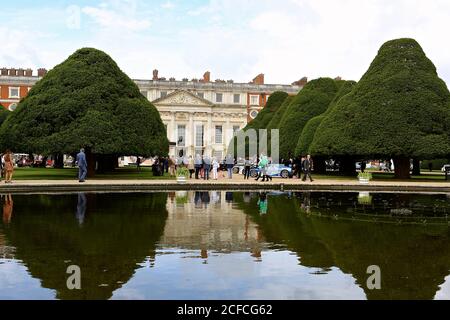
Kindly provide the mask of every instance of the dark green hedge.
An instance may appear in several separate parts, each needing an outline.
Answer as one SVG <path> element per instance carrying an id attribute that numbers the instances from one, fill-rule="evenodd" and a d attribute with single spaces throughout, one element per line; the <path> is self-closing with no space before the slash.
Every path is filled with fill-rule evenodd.
<path id="1" fill-rule="evenodd" d="M 321 115 L 310 120 L 305 126 L 299 139 L 296 149 L 295 154 L 297 155 L 306 154 L 310 153 L 310 147 L 317 129 L 324 118 L 335 106 L 340 99 L 344 96 L 350 93 L 356 83 L 357 82 L 351 81 L 338 80 L 337 84 L 340 88 L 330 104 L 326 112 Z"/>
<path id="2" fill-rule="evenodd" d="M 0 141 L 2 146 L 23 152 L 34 152 L 43 154 L 62 153 L 71 153 L 83 146 L 91 148 L 93 153 L 100 154 L 143 155 L 167 154 L 168 144 L 165 128 L 155 107 L 141 95 L 137 85 L 121 71 L 115 62 L 104 52 L 89 48 L 84 48 L 77 51 L 65 61 L 53 69 L 31 89 L 27 97 L 20 102 L 15 112 L 5 121 L 0 130 Z"/>
<path id="3" fill-rule="evenodd" d="M 299 138 L 304 127 L 309 120 L 325 112 L 338 90 L 338 86 L 335 80 L 328 78 L 320 78 L 311 81 L 306 85 L 292 101 L 282 118 L 279 125 L 280 131 L 280 157 L 285 158 L 294 154 Z"/>
<path id="4" fill-rule="evenodd" d="M 435 66 L 426 56 L 419 44 L 414 39 L 399 39 L 387 42 L 381 48 L 377 56 L 366 73 L 350 94 L 343 97 L 321 123 L 314 138 L 312 153 L 318 155 L 348 155 L 372 158 L 405 157 L 427 159 L 450 155 L 450 94 L 444 82 L 438 77 Z"/>

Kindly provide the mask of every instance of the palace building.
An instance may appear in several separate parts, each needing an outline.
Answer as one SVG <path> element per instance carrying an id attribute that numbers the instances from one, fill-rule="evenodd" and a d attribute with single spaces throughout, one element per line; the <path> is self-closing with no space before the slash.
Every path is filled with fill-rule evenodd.
<path id="1" fill-rule="evenodd" d="M 296 95 L 308 81 L 306 77 L 290 85 L 265 84 L 264 75 L 260 74 L 249 83 L 235 83 L 231 80 L 226 81 L 220 80 L 211 81 L 210 72 L 206 72 L 202 79 L 182 80 L 160 78 L 158 70 L 154 70 L 152 80 L 134 80 L 143 95 L 157 108 L 166 127 L 168 138 L 170 142 L 170 156 L 188 156 L 198 154 L 207 154 L 221 159 L 225 157 L 228 145 L 235 132 L 245 127 L 249 122 L 253 120 L 264 107 L 271 94 L 276 91 L 284 91 L 291 95 Z M 0 104 L 13 112 L 20 100 L 26 96 L 34 84 L 47 74 L 47 69 L 39 69 L 36 76 L 31 69 L 13 69 L 1 68 L 0 73 Z"/>

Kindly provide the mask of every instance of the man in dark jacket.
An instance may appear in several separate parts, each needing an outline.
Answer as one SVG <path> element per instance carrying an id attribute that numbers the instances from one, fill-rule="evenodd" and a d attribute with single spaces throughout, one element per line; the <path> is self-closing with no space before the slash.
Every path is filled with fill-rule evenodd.
<path id="1" fill-rule="evenodd" d="M 304 159 L 302 163 L 303 173 L 304 175 L 302 180 L 305 182 L 308 176 L 311 182 L 313 182 L 314 181 L 311 176 L 312 164 L 311 156 L 309 155 L 307 155 L 306 159 Z"/>

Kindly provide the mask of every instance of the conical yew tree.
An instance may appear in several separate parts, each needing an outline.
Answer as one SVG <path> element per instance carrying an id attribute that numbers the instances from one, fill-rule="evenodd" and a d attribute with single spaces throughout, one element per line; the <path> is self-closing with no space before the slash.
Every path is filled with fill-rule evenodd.
<path id="1" fill-rule="evenodd" d="M 288 158 L 293 156 L 302 131 L 307 122 L 313 118 L 325 112 L 338 90 L 338 86 L 336 81 L 330 78 L 320 78 L 311 81 L 304 87 L 292 101 L 279 124 L 280 134 L 280 156 L 283 158 Z"/>
<path id="2" fill-rule="evenodd" d="M 315 135 L 312 152 L 318 155 L 347 156 L 394 159 L 395 173 L 397 178 L 410 178 L 410 158 L 431 159 L 439 157 L 447 157 L 450 153 L 450 94 L 445 83 L 438 77 L 435 66 L 426 56 L 419 44 L 414 39 L 396 39 L 384 44 L 368 70 L 352 91 L 351 93 L 342 98 L 321 123 Z"/>
<path id="3" fill-rule="evenodd" d="M 128 155 L 136 155 L 147 156 L 168 154 L 168 142 L 164 126 L 157 110 L 140 92 L 136 84 L 120 70 L 116 63 L 104 52 L 90 48 L 84 48 L 77 51 L 65 61 L 53 69 L 31 89 L 27 97 L 20 102 L 15 112 L 9 116 L 0 129 L 0 141 L 3 146 L 21 152 L 31 152 L 45 155 L 58 154 L 72 154 L 82 147 L 86 147 L 89 169 L 89 175 L 92 176 L 96 160 L 108 159 L 117 161 L 117 156 Z"/>

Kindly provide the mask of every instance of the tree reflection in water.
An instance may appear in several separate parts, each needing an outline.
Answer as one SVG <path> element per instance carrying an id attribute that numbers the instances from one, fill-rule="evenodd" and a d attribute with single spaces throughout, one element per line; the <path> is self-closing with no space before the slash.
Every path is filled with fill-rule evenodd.
<path id="1" fill-rule="evenodd" d="M 261 216 L 258 211 L 258 206 L 255 201 L 248 203 L 241 197 L 237 201 L 239 205 L 261 228 L 263 234 L 267 241 L 276 244 L 282 243 L 297 253 L 301 266 L 320 268 L 325 271 L 336 266 L 345 273 L 350 274 L 356 279 L 356 283 L 365 291 L 368 299 L 432 299 L 449 273 L 450 265 L 450 233 L 446 216 L 450 206 L 448 199 L 445 195 L 380 194 L 373 195 L 371 206 L 358 204 L 358 194 L 342 193 L 305 193 L 295 194 L 295 201 L 287 201 L 287 195 L 269 197 L 268 215 Z M 366 268 L 371 265 L 379 265 L 382 273 L 382 290 L 367 290 L 366 283 L 368 276 Z M 391 210 L 401 208 L 411 210 L 412 216 L 399 218 L 393 215 Z"/>

